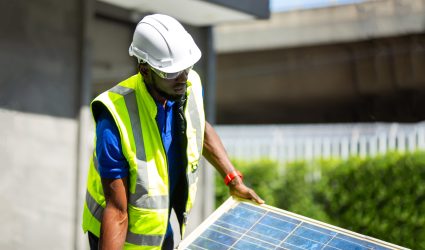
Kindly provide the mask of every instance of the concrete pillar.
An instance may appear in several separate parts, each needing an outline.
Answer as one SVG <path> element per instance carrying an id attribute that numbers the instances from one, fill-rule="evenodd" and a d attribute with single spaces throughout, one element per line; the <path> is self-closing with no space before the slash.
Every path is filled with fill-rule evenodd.
<path id="1" fill-rule="evenodd" d="M 0 1 L 0 31 L 2 35 L 0 42 L 0 153 L 1 162 L 0 199 L 3 204 L 0 209 L 0 220 L 3 224 L 0 228 L 0 249 L 74 249 L 74 233 L 76 225 L 76 202 L 78 151 L 78 135 L 82 87 L 80 78 L 82 26 L 81 18 L 84 8 L 81 1 L 73 0 L 35 0 L 31 1 Z"/>

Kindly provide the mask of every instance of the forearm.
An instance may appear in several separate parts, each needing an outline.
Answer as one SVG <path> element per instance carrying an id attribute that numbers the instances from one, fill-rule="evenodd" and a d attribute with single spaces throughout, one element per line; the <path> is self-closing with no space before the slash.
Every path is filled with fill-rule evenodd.
<path id="1" fill-rule="evenodd" d="M 104 250 L 114 250 L 123 249 L 127 233 L 128 224 L 127 201 L 127 194 L 128 190 L 127 185 L 127 178 L 125 177 L 121 179 L 106 179 L 102 178 L 102 183 L 106 201 L 106 205 L 103 213 L 100 234 L 99 249 Z"/>
<path id="2" fill-rule="evenodd" d="M 211 125 L 206 121 L 206 126 L 204 140 L 204 147 L 203 154 L 206 159 L 212 164 L 221 175 L 224 178 L 230 173 L 235 171 L 235 169 L 229 158 L 221 141 L 219 137 Z M 249 199 L 261 204 L 265 202 L 252 190 L 244 185 L 242 178 L 236 176 L 228 183 L 229 190 L 232 195 L 245 199 Z"/>
<path id="3" fill-rule="evenodd" d="M 124 245 L 126 237 L 128 224 L 128 220 L 127 211 L 121 211 L 110 204 L 107 204 L 104 211 L 102 220 L 100 240 L 100 249 L 104 250 L 115 249 L 122 249 Z"/>
<path id="4" fill-rule="evenodd" d="M 223 178 L 229 173 L 235 170 L 235 169 L 229 158 L 221 141 L 219 137 L 211 125 L 207 121 L 206 123 L 205 133 L 204 140 L 204 144 L 203 155 L 214 167 L 220 174 Z"/>

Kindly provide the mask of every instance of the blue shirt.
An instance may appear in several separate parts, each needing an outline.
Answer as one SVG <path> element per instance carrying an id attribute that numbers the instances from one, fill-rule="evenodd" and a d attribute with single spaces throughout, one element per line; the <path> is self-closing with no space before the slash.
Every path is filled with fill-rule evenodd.
<path id="1" fill-rule="evenodd" d="M 121 145 L 120 136 L 118 129 L 113 119 L 107 110 L 103 110 L 99 116 L 97 121 L 96 132 L 96 152 L 98 161 L 98 165 L 99 173 L 101 177 L 106 178 L 116 179 L 126 177 L 128 174 L 128 163 L 123 154 Z"/>
<path id="2" fill-rule="evenodd" d="M 103 110 L 100 114 L 97 121 L 96 132 L 97 139 L 96 144 L 96 152 L 99 165 L 99 172 L 101 177 L 114 179 L 121 178 L 128 176 L 128 164 L 123 154 L 121 144 L 120 135 L 117 127 L 111 115 L 107 110 Z M 165 152 L 167 156 L 168 164 L 170 195 L 170 212 L 173 201 L 174 192 L 178 181 L 184 171 L 183 160 L 181 150 L 176 134 L 175 123 L 176 119 L 174 119 L 175 113 L 173 109 L 175 102 L 171 101 L 167 101 L 165 107 L 161 104 L 157 102 L 157 113 L 156 120 L 159 132 L 161 136 Z M 169 222 L 166 236 L 172 235 L 172 230 Z"/>

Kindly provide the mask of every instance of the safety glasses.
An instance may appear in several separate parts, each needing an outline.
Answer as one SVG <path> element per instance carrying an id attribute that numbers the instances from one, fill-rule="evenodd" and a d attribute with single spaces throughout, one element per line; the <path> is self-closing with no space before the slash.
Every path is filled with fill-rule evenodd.
<path id="1" fill-rule="evenodd" d="M 190 66 L 190 67 L 181 71 L 173 73 L 169 73 L 163 72 L 159 70 L 152 67 L 151 66 L 152 71 L 153 71 L 160 77 L 164 79 L 168 79 L 168 80 L 177 78 L 179 76 L 184 72 L 187 75 L 189 73 L 193 66 Z"/>

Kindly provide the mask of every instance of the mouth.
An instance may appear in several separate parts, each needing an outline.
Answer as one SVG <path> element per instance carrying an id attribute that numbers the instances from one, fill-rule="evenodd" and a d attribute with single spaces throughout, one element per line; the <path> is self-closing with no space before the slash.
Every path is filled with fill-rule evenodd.
<path id="1" fill-rule="evenodd" d="M 177 85 L 173 88 L 176 93 L 181 95 L 182 93 L 183 95 L 186 91 L 186 87 L 187 87 L 186 83 L 182 84 L 179 84 Z"/>

